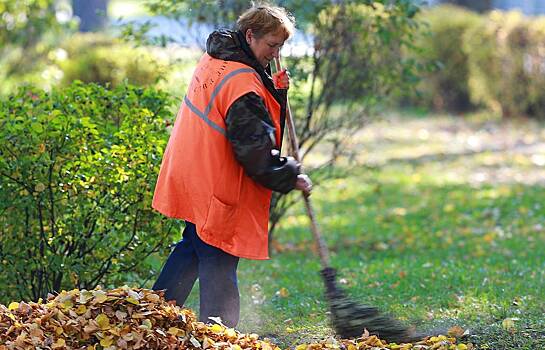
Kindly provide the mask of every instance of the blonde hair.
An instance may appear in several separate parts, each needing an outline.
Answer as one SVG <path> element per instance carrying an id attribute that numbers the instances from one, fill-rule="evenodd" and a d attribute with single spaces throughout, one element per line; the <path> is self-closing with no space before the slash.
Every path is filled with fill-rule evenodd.
<path id="1" fill-rule="evenodd" d="M 256 4 L 252 3 L 252 7 L 245 11 L 237 20 L 237 27 L 244 35 L 248 29 L 251 29 L 253 34 L 258 38 L 260 38 L 269 33 L 283 33 L 286 40 L 292 36 L 295 30 L 295 19 L 283 8 L 270 5 L 266 3 L 262 3 Z"/>

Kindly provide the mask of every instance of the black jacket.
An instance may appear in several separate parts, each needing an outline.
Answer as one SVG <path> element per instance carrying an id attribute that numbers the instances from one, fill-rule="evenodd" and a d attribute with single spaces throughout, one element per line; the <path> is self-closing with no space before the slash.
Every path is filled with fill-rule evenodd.
<path id="1" fill-rule="evenodd" d="M 275 129 L 263 99 L 255 93 L 248 93 L 233 102 L 227 113 L 225 120 L 227 129 L 227 136 L 232 146 L 236 159 L 243 167 L 247 175 L 263 186 L 277 192 L 286 193 L 294 189 L 300 166 L 292 157 L 280 157 L 280 145 L 275 144 Z M 243 63 L 255 69 L 258 73 L 267 88 L 281 106 L 281 134 L 282 136 L 285 123 L 286 90 L 275 90 L 271 76 L 270 67 L 264 68 L 257 61 L 241 32 L 223 30 L 214 32 L 208 37 L 206 49 L 209 55 L 218 59 Z"/>

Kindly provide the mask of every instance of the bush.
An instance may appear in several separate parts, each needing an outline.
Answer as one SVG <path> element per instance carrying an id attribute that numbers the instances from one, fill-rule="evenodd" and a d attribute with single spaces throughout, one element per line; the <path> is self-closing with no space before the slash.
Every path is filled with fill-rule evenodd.
<path id="1" fill-rule="evenodd" d="M 471 97 L 474 102 L 483 104 L 506 117 L 523 115 L 543 118 L 543 112 L 545 105 L 545 92 L 543 88 L 545 81 L 545 19 L 530 19 L 515 11 L 506 13 L 493 10 L 484 21 L 465 34 L 464 41 L 464 50 L 469 54 L 470 84 Z"/>
<path id="2" fill-rule="evenodd" d="M 429 26 L 425 32 L 420 33 L 416 45 L 421 49 L 415 57 L 427 66 L 437 67 L 424 75 L 418 87 L 419 94 L 418 98 L 412 100 L 413 104 L 438 110 L 464 111 L 472 108 L 468 82 L 468 53 L 463 50 L 463 41 L 464 33 L 482 20 L 477 14 L 462 8 L 450 5 L 442 5 L 423 11 L 418 18 Z"/>
<path id="3" fill-rule="evenodd" d="M 54 90 L 50 93 L 34 89 L 23 89 L 3 101 L 0 106 L 0 248 L 0 282 L 3 302 L 16 298 L 35 299 L 46 296 L 47 292 L 75 288 L 91 289 L 100 283 L 108 286 L 145 279 L 152 273 L 146 258 L 172 240 L 172 235 L 177 229 L 171 220 L 165 220 L 150 207 L 154 186 L 168 135 L 165 123 L 173 116 L 168 109 L 171 99 L 163 92 L 123 85 L 112 90 L 93 84 L 76 83 L 68 87 Z"/>
<path id="4" fill-rule="evenodd" d="M 67 52 L 67 59 L 59 62 L 60 67 L 64 74 L 62 82 L 65 86 L 78 79 L 88 83 L 92 82 L 104 85 L 109 83 L 116 87 L 126 79 L 128 83 L 143 86 L 155 84 L 165 73 L 166 65 L 147 48 L 134 48 L 118 40 L 99 34 L 76 34 L 62 48 Z"/>

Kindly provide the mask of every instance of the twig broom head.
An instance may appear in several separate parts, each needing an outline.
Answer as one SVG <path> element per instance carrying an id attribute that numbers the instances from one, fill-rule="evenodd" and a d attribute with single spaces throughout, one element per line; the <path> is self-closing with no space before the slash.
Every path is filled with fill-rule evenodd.
<path id="1" fill-rule="evenodd" d="M 408 327 L 398 320 L 388 315 L 381 312 L 376 307 L 358 304 L 347 297 L 345 293 L 336 284 L 336 271 L 332 268 L 325 268 L 321 272 L 326 285 L 326 297 L 329 303 L 331 314 L 331 324 L 337 334 L 343 338 L 352 338 L 361 336 L 365 329 L 371 334 L 389 342 L 400 343 L 404 343 L 418 340 L 413 331 Z"/>

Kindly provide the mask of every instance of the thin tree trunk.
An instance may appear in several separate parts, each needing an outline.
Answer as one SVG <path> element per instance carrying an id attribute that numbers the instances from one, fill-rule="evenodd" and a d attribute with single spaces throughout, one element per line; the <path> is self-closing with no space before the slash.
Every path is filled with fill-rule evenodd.
<path id="1" fill-rule="evenodd" d="M 80 21 L 79 30 L 82 32 L 89 32 L 98 30 L 104 27 L 107 21 L 107 10 L 108 0 L 72 0 L 73 11 L 75 16 L 79 17 Z"/>
<path id="2" fill-rule="evenodd" d="M 444 0 L 441 2 L 445 3 L 449 3 L 465 7 L 478 12 L 484 12 L 488 11 L 492 9 L 492 0 Z"/>

